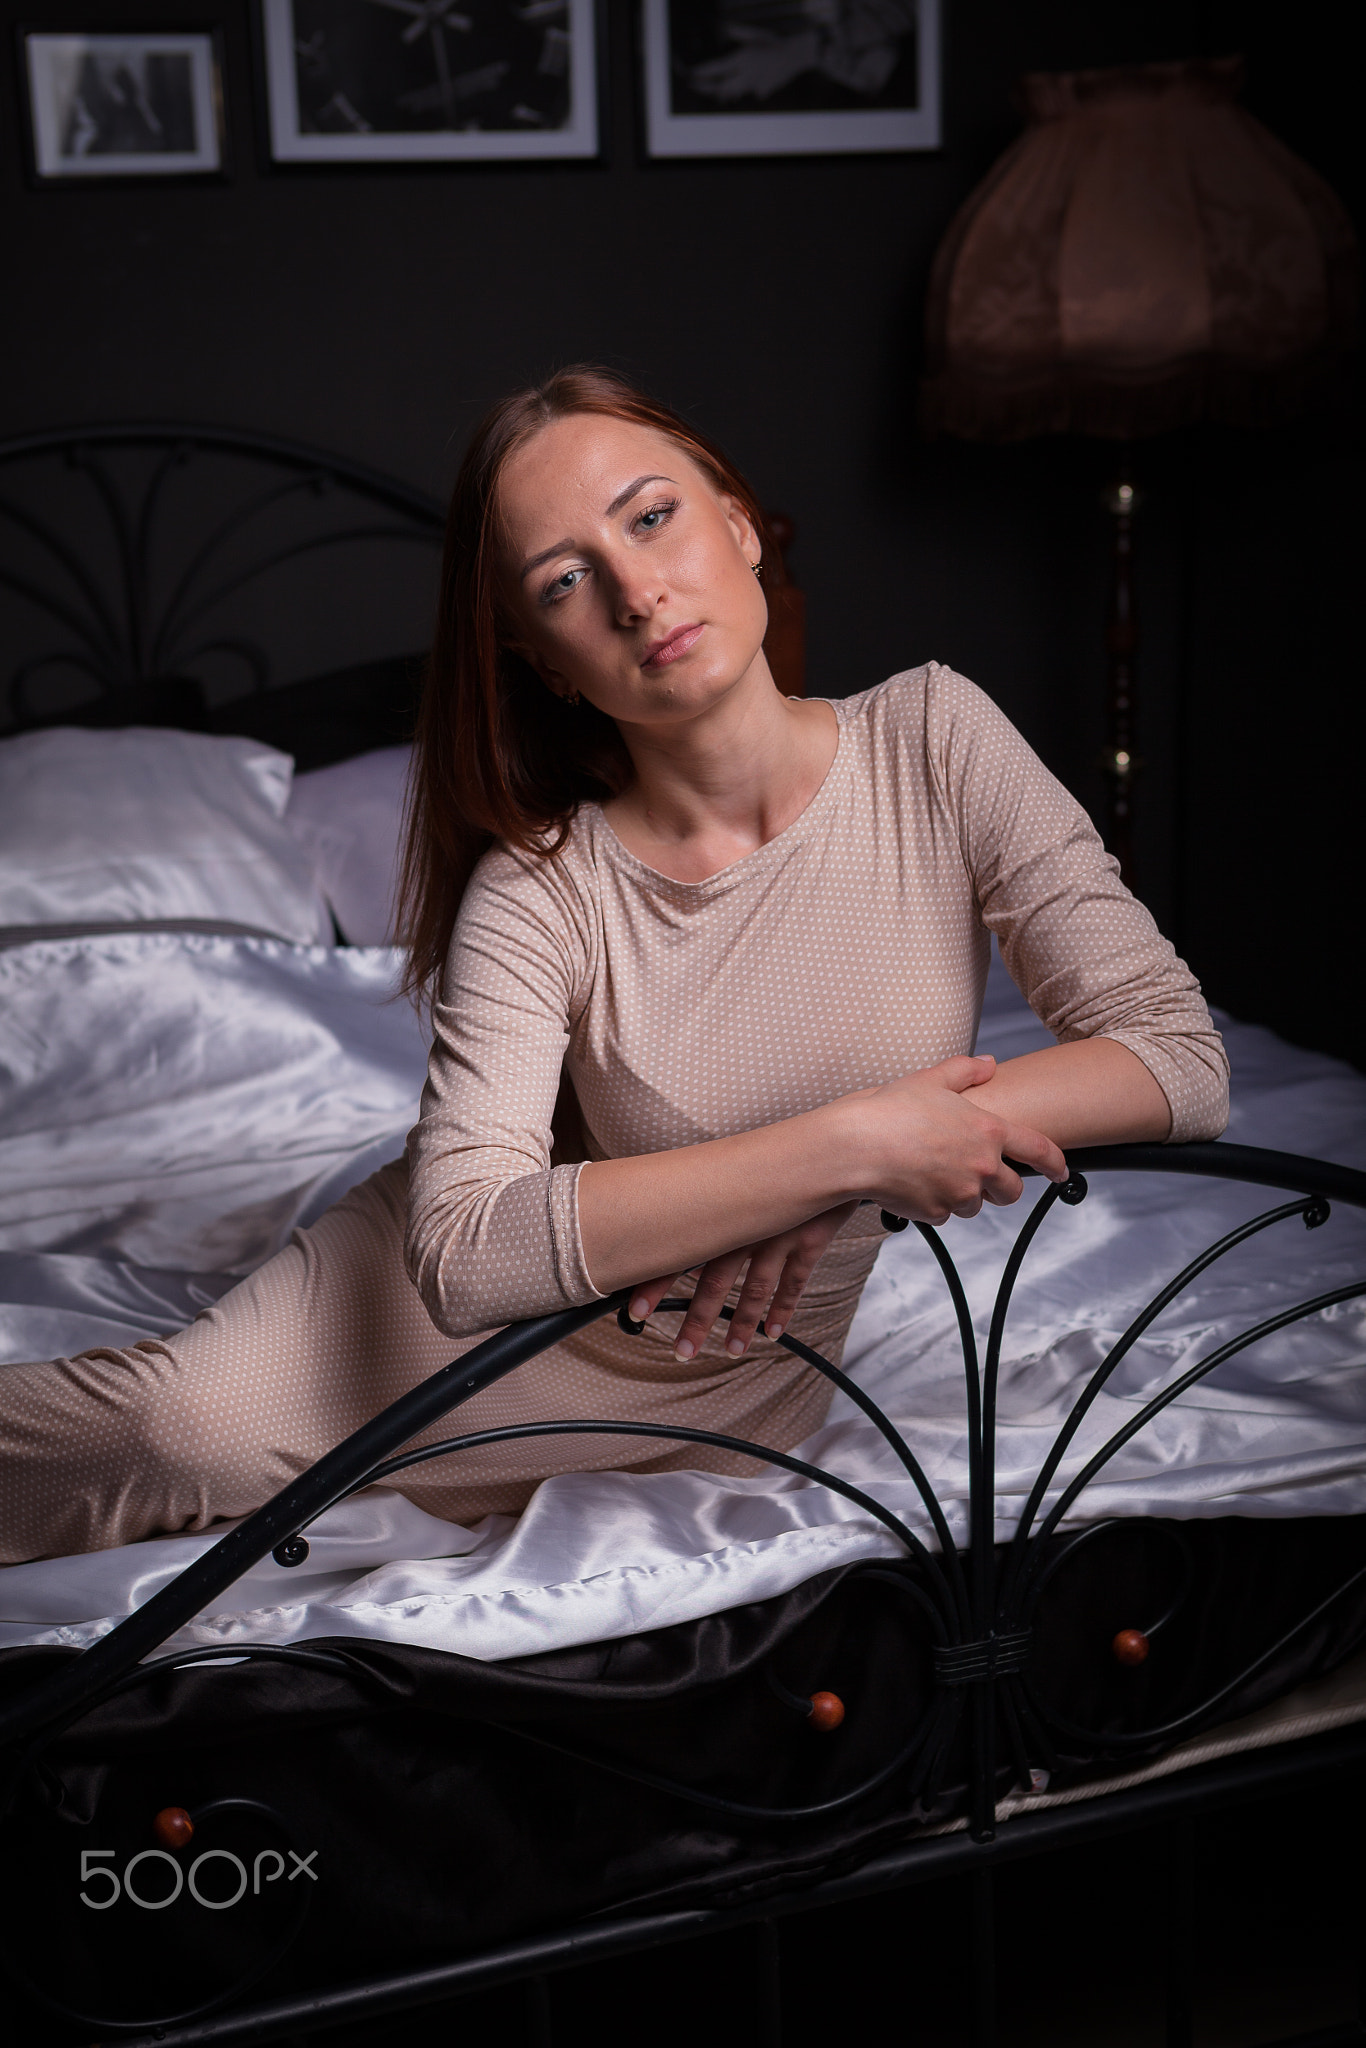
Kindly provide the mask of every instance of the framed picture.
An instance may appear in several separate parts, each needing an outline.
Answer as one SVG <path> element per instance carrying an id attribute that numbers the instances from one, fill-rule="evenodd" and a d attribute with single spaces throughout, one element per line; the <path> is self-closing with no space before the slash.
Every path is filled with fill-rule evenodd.
<path id="1" fill-rule="evenodd" d="M 652 158 L 932 150 L 940 144 L 939 0 L 699 0 L 642 0 L 647 150 Z"/>
<path id="2" fill-rule="evenodd" d="M 221 68 L 215 32 L 65 33 L 21 29 L 27 92 L 27 113 L 33 175 L 41 182 L 214 175 L 224 171 Z"/>
<path id="3" fill-rule="evenodd" d="M 350 163 L 590 158 L 598 154 L 596 0 L 337 0 L 260 0 L 271 156 L 280 163 Z"/>

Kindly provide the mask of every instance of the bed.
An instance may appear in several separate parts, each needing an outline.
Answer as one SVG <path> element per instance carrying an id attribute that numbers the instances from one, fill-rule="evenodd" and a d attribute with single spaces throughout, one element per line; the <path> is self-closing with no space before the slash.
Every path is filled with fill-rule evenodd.
<path id="1" fill-rule="evenodd" d="M 583 1961 L 963 1870 L 974 1879 L 971 2038 L 995 2039 L 990 1875 L 1001 1859 L 1289 1782 L 1311 1786 L 1366 1758 L 1366 1174 L 1366 1084 L 1345 1067 L 1223 1018 L 1236 1079 L 1234 1119 L 1222 1144 L 1079 1157 L 1070 1186 L 965 1224 L 890 1237 L 858 1314 L 826 1427 L 762 1476 L 575 1474 L 547 1481 L 523 1516 L 455 1530 L 374 1478 L 421 1423 L 457 1409 L 461 1390 L 554 1339 L 557 1318 L 507 1333 L 388 1419 L 235 1530 L 0 1571 L 0 1693 L 11 1769 L 6 1964 L 45 2022 L 175 2042 L 269 2039 Z M 49 457 L 99 506 L 128 508 L 109 559 L 142 567 L 62 666 L 33 639 L 16 665 L 0 907 L 0 1358 L 53 1355 L 176 1328 L 400 1147 L 415 1110 L 425 1050 L 384 938 L 414 663 L 380 657 L 272 688 L 263 612 L 245 605 L 254 579 L 361 547 L 431 549 L 437 508 L 314 452 L 189 429 L 134 429 L 0 450 L 21 558 L 2 573 L 22 606 L 57 597 Z M 1048 1040 L 995 962 L 978 1043 L 1004 1057 Z M 168 499 L 200 456 L 221 466 L 200 497 L 208 539 Z M 250 670 L 251 693 L 214 696 L 220 656 Z M 324 524 L 288 539 L 273 524 L 287 507 Z M 160 792 L 133 825 L 118 788 Z M 454 1867 L 442 1828 L 458 1814 L 464 1854 Z M 152 546 L 165 513 L 180 557 Z"/>

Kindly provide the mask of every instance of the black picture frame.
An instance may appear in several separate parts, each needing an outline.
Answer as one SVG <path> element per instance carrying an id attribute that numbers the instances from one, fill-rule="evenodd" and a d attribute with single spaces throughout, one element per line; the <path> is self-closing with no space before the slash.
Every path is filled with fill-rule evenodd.
<path id="1" fill-rule="evenodd" d="M 826 19 L 805 21 L 794 7 L 787 17 L 763 0 L 641 0 L 640 26 L 645 150 L 651 159 L 935 151 L 941 146 L 941 0 L 890 0 L 881 17 L 861 15 L 854 0 L 833 0 Z"/>
<path id="2" fill-rule="evenodd" d="M 77 25 L 60 28 L 28 22 L 17 26 L 16 35 L 26 172 L 31 185 L 47 189 L 78 189 L 115 184 L 222 182 L 230 176 L 222 32 L 218 26 L 139 28 Z"/>
<path id="3" fill-rule="evenodd" d="M 486 4 L 459 9 L 473 41 L 467 51 L 450 41 L 459 32 L 445 17 L 433 16 L 423 35 L 404 37 L 403 7 L 388 0 L 260 0 L 254 14 L 264 161 L 271 170 L 568 164 L 601 161 L 604 46 L 601 0 L 543 0 L 540 6 L 494 10 Z M 416 126 L 411 117 L 444 104 L 448 118 L 440 125 Z M 452 70 L 452 56 L 475 59 L 464 73 Z M 471 118 L 451 125 L 463 99 Z M 315 77 L 303 76 L 311 44 Z M 412 0 L 415 20 L 430 11 Z"/>

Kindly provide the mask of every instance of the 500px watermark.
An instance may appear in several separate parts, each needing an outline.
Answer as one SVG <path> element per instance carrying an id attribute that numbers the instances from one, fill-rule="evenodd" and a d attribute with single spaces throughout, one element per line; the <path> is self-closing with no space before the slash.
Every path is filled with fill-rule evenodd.
<path id="1" fill-rule="evenodd" d="M 284 1879 L 289 1884 L 303 1876 L 316 1883 L 319 1876 L 312 1866 L 319 1852 L 315 1849 L 303 1857 L 291 1849 L 283 1854 L 272 1847 L 257 1852 L 250 1866 L 234 1852 L 217 1847 L 200 1851 L 186 1871 L 174 1855 L 165 1849 L 149 1848 L 129 1856 L 121 1875 L 111 1865 L 119 1853 L 115 1850 L 86 1849 L 81 1852 L 80 1884 L 101 1888 L 96 1894 L 83 1888 L 79 1894 L 82 1904 L 96 1911 L 108 1910 L 123 1897 L 144 1910 L 158 1911 L 174 1903 L 185 1888 L 198 1905 L 217 1912 L 235 1906 L 249 1892 L 259 1896 L 264 1885 Z M 148 1862 L 169 1865 L 175 1884 L 163 1897 L 147 1897 L 135 1882 L 135 1873 Z M 220 1869 L 214 1875 L 236 1885 L 228 1896 L 214 1897 L 201 1887 L 201 1873 L 214 1864 L 231 1866 L 231 1874 Z M 286 1853 L 294 1867 L 286 1872 Z"/>

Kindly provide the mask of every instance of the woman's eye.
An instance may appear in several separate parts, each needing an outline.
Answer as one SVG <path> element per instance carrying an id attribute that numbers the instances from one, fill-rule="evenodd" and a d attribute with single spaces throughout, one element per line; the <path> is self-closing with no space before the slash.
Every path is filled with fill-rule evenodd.
<path id="1" fill-rule="evenodd" d="M 638 516 L 636 523 L 638 527 L 648 532 L 654 531 L 664 524 L 677 508 L 679 500 L 672 500 L 647 509 Z"/>
<path id="2" fill-rule="evenodd" d="M 544 594 L 547 601 L 553 602 L 567 595 L 574 590 L 586 572 L 580 568 L 573 568 L 565 571 L 548 585 Z"/>

